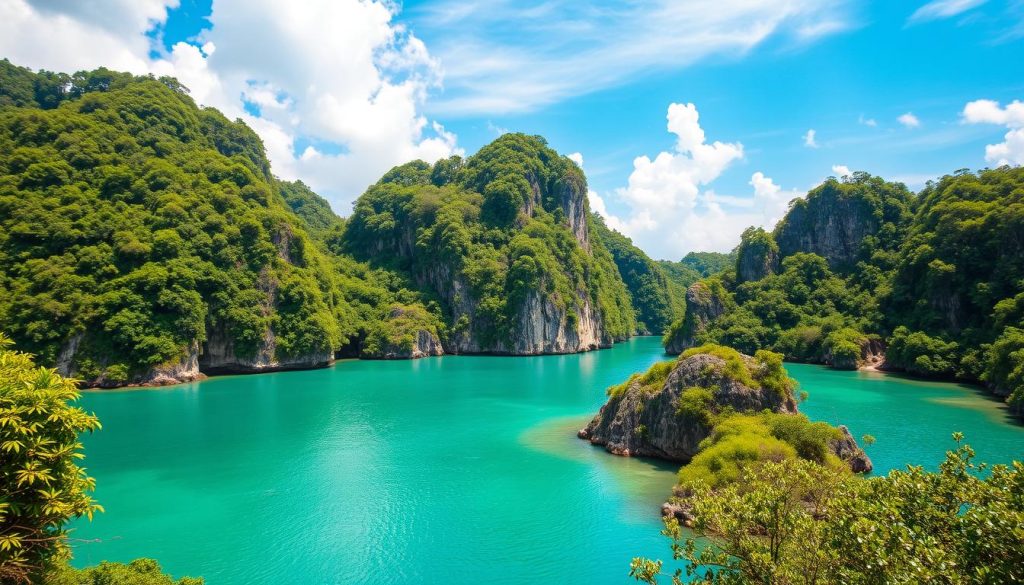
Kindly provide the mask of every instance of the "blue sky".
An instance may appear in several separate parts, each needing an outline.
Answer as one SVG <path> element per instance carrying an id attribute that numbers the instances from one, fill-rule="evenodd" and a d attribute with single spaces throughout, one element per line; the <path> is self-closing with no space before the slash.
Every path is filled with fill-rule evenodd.
<path id="1" fill-rule="evenodd" d="M 591 203 L 655 257 L 675 258 L 692 249 L 727 250 L 749 222 L 771 227 L 791 197 L 801 195 L 828 175 L 861 169 L 920 188 L 926 180 L 960 169 L 1024 162 L 1020 112 L 1006 106 L 1024 97 L 1024 0 L 973 0 L 829 2 L 806 0 L 730 0 L 657 3 L 603 2 L 598 7 L 562 0 L 475 3 L 421 0 L 372 7 L 349 0 L 318 0 L 282 8 L 271 2 L 144 0 L 131 22 L 79 16 L 83 35 L 116 34 L 126 68 L 178 74 L 198 99 L 244 118 L 265 138 L 276 173 L 312 183 L 344 215 L 359 192 L 388 166 L 409 157 L 435 158 L 453 152 L 472 153 L 505 130 L 544 135 L 559 152 L 579 154 L 592 189 Z M 73 47 L 31 53 L 0 43 L 1 55 L 33 67 L 68 68 L 93 63 Z M 8 0 L 25 6 L 47 27 L 51 16 L 70 16 L 48 1 Z M 979 116 L 965 116 L 965 105 L 978 99 L 986 101 Z M 679 104 L 673 134 L 666 127 L 670 104 Z M 310 61 L 302 75 L 290 69 L 307 55 Z M 653 161 L 641 172 L 633 160 L 642 155 Z M 365 87 L 364 94 L 349 95 L 351 87 Z"/>

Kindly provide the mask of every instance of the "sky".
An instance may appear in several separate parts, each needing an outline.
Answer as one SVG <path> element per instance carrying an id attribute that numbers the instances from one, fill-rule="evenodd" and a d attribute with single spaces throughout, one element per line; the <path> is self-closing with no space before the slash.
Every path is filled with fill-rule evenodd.
<path id="1" fill-rule="evenodd" d="M 249 123 L 263 139 L 276 176 L 302 180 L 330 201 L 337 214 L 349 215 L 354 200 L 392 166 L 412 160 L 471 154 L 504 132 L 537 134 L 582 166 L 588 178 L 590 206 L 654 258 L 677 260 L 690 251 L 729 251 L 747 226 L 772 227 L 795 199 L 827 178 L 864 170 L 919 190 L 929 181 L 956 170 L 1024 164 L 1024 0 L 608 0 L 591 4 L 569 0 L 411 0 L 406 2 L 349 0 L 0 0 L 0 57 L 34 69 L 70 71 L 100 67 L 178 77 L 197 102 Z"/>

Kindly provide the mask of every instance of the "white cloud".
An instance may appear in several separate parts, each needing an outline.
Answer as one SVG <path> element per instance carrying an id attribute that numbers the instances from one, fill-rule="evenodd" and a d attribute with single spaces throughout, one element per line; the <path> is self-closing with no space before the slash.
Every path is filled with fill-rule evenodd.
<path id="1" fill-rule="evenodd" d="M 997 102 L 992 100 L 976 100 L 965 105 L 962 116 L 964 122 L 974 124 L 984 123 L 1005 126 L 1008 130 L 1004 137 L 1004 142 L 986 146 L 986 161 L 998 165 L 1024 165 L 1024 102 L 1016 100 L 1003 107 Z"/>
<path id="2" fill-rule="evenodd" d="M 591 208 L 605 217 L 609 225 L 632 238 L 636 244 L 654 257 L 676 259 L 693 250 L 727 251 L 737 244 L 742 230 L 751 225 L 772 226 L 785 213 L 789 201 L 800 193 L 784 190 L 761 172 L 753 173 L 749 183 L 753 189 L 753 195 L 741 196 L 722 195 L 704 189 L 744 155 L 742 143 L 709 142 L 700 124 L 697 108 L 692 104 L 671 104 L 667 114 L 667 129 L 677 137 L 673 150 L 659 153 L 653 160 L 647 156 L 637 157 L 626 187 L 615 190 L 614 201 L 627 210 L 621 215 L 609 214 L 606 201 L 595 193 L 590 194 Z"/>
<path id="3" fill-rule="evenodd" d="M 443 0 L 413 11 L 418 27 L 439 31 L 430 48 L 445 64 L 445 94 L 431 107 L 446 114 L 463 115 L 528 111 L 562 99 L 612 87 L 653 72 L 678 70 L 706 58 L 722 55 L 739 57 L 769 39 L 795 44 L 808 43 L 854 27 L 848 0 L 825 3 L 817 0 L 658 0 L 651 2 L 583 3 L 568 0 L 497 0 L 478 6 L 468 6 L 464 0 Z"/>
<path id="4" fill-rule="evenodd" d="M 934 0 L 918 8 L 908 19 L 908 23 L 915 23 L 939 19 L 949 18 L 970 10 L 983 4 L 988 0 Z"/>
<path id="5" fill-rule="evenodd" d="M 813 129 L 809 129 L 803 136 L 804 145 L 809 148 L 817 148 L 820 146 L 816 141 L 816 131 Z"/>
<path id="6" fill-rule="evenodd" d="M 61 3 L 51 0 L 30 4 L 23 0 L 1 0 L 0 5 L 0 53 L 16 63 L 36 68 L 70 71 L 104 66 L 140 73 L 177 76 L 191 91 L 197 102 L 219 108 L 230 118 L 241 117 L 262 136 L 275 173 L 287 179 L 301 178 L 330 199 L 338 212 L 348 214 L 350 202 L 390 167 L 415 158 L 434 160 L 458 150 L 455 136 L 421 114 L 428 90 L 440 82 L 441 68 L 419 39 L 393 22 L 395 5 L 383 0 L 313 0 L 297 4 L 265 0 L 216 0 L 209 18 L 211 26 L 200 34 L 198 45 L 179 42 L 168 52 L 153 44 L 145 33 L 167 19 L 167 8 L 177 6 L 178 0 L 116 0 L 100 11 L 91 2 Z M 260 110 L 258 118 L 244 111 L 246 101 Z M 296 155 L 296 144 L 311 143 Z"/>
<path id="7" fill-rule="evenodd" d="M 575 152 L 568 155 L 566 157 L 573 161 L 582 169 L 583 167 L 583 155 L 579 152 Z"/>
<path id="8" fill-rule="evenodd" d="M 844 165 L 833 165 L 832 170 L 836 177 L 840 178 L 853 175 L 848 166 Z"/>
<path id="9" fill-rule="evenodd" d="M 916 115 L 915 116 L 912 112 L 908 112 L 901 115 L 897 118 L 897 121 L 904 126 L 908 128 L 916 128 L 920 126 L 920 121 Z"/>
<path id="10" fill-rule="evenodd" d="M 862 114 L 858 119 L 859 124 L 871 127 L 877 127 L 877 121 L 872 118 L 865 118 Z"/>

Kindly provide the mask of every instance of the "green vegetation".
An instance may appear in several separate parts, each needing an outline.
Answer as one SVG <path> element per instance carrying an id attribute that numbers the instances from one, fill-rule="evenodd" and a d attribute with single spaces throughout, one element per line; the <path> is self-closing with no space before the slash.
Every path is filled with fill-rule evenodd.
<path id="1" fill-rule="evenodd" d="M 98 566 L 81 569 L 76 569 L 65 565 L 46 575 L 42 585 L 203 585 L 205 581 L 201 578 L 184 577 L 176 580 L 163 572 L 156 560 L 141 558 L 126 564 L 122 563 L 102 562 Z"/>
<path id="2" fill-rule="evenodd" d="M 829 180 L 792 204 L 789 212 L 772 234 L 754 228 L 744 233 L 734 270 L 705 280 L 721 312 L 688 300 L 687 317 L 673 325 L 664 340 L 669 349 L 708 342 L 724 343 L 748 354 L 762 347 L 783 353 L 787 359 L 831 364 L 836 367 L 853 368 L 872 350 L 887 341 L 886 366 L 917 375 L 983 381 L 1024 413 L 1023 356 L 1018 325 L 1024 320 L 1024 243 L 1019 234 L 1024 216 L 1024 169 L 1006 167 L 973 173 L 962 171 L 944 177 L 914 197 L 902 186 L 860 172 L 843 181 Z"/>
<path id="3" fill-rule="evenodd" d="M 357 333 L 358 319 L 339 288 L 330 260 L 314 246 L 279 194 L 282 186 L 271 176 L 260 139 L 241 122 L 230 122 L 214 110 L 198 108 L 176 82 L 98 71 L 73 75 L 55 108 L 41 109 L 19 97 L 10 99 L 20 106 L 0 108 L 0 324 L 22 348 L 36 354 L 44 364 L 56 364 L 63 350 L 74 357 L 70 369 L 82 378 L 116 384 L 145 378 L 152 369 L 179 361 L 192 352 L 215 330 L 224 332 L 241 357 L 256 355 L 269 328 L 275 333 L 278 360 L 313 354 L 328 356 Z M 4 76 L 22 78 L 31 73 L 2 62 Z"/>
<path id="4" fill-rule="evenodd" d="M 675 360 L 657 362 L 653 365 L 644 373 L 635 373 L 626 381 L 620 384 L 609 387 L 606 392 L 610 397 L 617 397 L 623 395 L 634 383 L 639 384 L 641 391 L 647 394 L 652 394 L 660 391 L 676 363 Z"/>
<path id="5" fill-rule="evenodd" d="M 79 435 L 101 428 L 96 417 L 73 405 L 80 398 L 76 382 L 34 364 L 30 355 L 10 349 L 11 341 L 0 333 L 0 451 L 3 455 L 0 464 L 0 580 L 4 583 L 43 583 L 50 585 L 202 585 L 203 580 L 186 578 L 176 582 L 162 573 L 156 561 L 141 558 L 129 564 L 103 563 L 96 567 L 76 571 L 67 564 L 70 554 L 66 524 L 71 519 L 91 516 L 102 508 L 90 497 L 96 483 L 79 464 L 83 456 Z"/>
<path id="6" fill-rule="evenodd" d="M 586 181 L 576 164 L 552 151 L 541 137 L 507 133 L 465 161 L 455 157 L 430 165 L 419 160 L 392 169 L 358 200 L 346 227 L 343 249 L 357 258 L 405 276 L 409 281 L 424 283 L 422 290 L 440 303 L 455 346 L 493 350 L 509 349 L 521 333 L 518 319 L 525 306 L 538 298 L 564 313 L 567 326 L 575 328 L 579 319 L 594 313 L 602 319 L 606 343 L 632 335 L 636 327 L 631 301 L 610 253 L 601 242 L 585 203 Z"/>
<path id="7" fill-rule="evenodd" d="M 679 471 L 679 485 L 687 495 L 702 486 L 721 488 L 738 481 L 746 468 L 760 462 L 802 459 L 850 473 L 845 464 L 829 451 L 829 442 L 840 437 L 839 430 L 825 423 L 809 421 L 804 415 L 765 412 L 758 414 L 730 414 L 713 423 L 713 432 L 701 444 L 699 453 Z"/>
<path id="8" fill-rule="evenodd" d="M 407 348 L 422 330 L 461 351 L 509 350 L 525 311 L 538 312 L 544 303 L 560 312 L 563 328 L 575 330 L 583 318 L 600 339 L 579 349 L 628 337 L 637 327 L 629 293 L 586 210 L 586 181 L 578 167 L 548 148 L 541 137 L 506 135 L 467 160 L 455 156 L 432 165 L 418 161 L 392 169 L 360 199 L 350 222 L 335 216 L 327 202 L 302 183 L 280 181 L 273 176 L 260 139 L 241 121 L 230 122 L 214 109 L 198 108 L 178 81 L 99 70 L 68 75 L 20 68 L 0 60 L 0 325 L 21 348 L 95 386 L 144 382 L 199 360 L 203 368 L 258 359 L 281 363 L 323 363 L 336 355 L 374 355 L 385 346 Z"/>
<path id="9" fill-rule="evenodd" d="M 632 305 L 635 309 L 638 332 L 645 334 L 663 334 L 669 325 L 683 315 L 685 286 L 680 284 L 686 278 L 679 273 L 687 269 L 681 265 L 665 262 L 659 263 L 652 260 L 625 236 L 607 227 L 599 215 L 591 213 L 591 221 L 599 240 L 610 253 L 629 292 Z M 667 264 L 672 265 L 673 278 L 669 278 L 663 267 Z M 698 280 L 694 277 L 691 282 Z"/>
<path id="10" fill-rule="evenodd" d="M 11 342 L 0 333 L 0 485 L 0 581 L 6 583 L 31 582 L 68 556 L 67 537 L 64 525 L 69 519 L 90 516 L 100 508 L 89 494 L 94 490 L 94 481 L 78 463 L 82 456 L 79 435 L 99 428 L 98 419 L 72 404 L 79 396 L 75 382 L 46 369 L 36 367 L 29 355 L 10 349 Z"/>
<path id="11" fill-rule="evenodd" d="M 725 271 L 735 265 L 737 256 L 735 252 L 727 254 L 712 252 L 690 252 L 678 263 L 691 269 L 697 273 L 700 277 L 707 277 L 715 275 Z"/>
<path id="12" fill-rule="evenodd" d="M 812 460 L 789 457 L 746 466 L 738 473 L 738 481 L 715 486 L 696 480 L 691 489 L 692 532 L 684 532 L 676 519 L 668 521 L 664 533 L 672 539 L 673 558 L 685 564 L 672 575 L 672 583 L 758 584 L 769 583 L 1015 583 L 1024 580 L 1024 498 L 1024 465 L 1016 461 L 1012 466 L 975 464 L 973 451 L 965 445 L 949 452 L 936 473 L 915 467 L 864 480 Z M 636 557 L 629 573 L 639 581 L 655 584 L 663 568 L 662 562 Z"/>

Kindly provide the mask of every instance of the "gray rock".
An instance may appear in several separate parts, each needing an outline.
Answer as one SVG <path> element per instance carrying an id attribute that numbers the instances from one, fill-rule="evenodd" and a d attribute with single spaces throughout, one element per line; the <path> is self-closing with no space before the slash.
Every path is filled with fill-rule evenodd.
<path id="1" fill-rule="evenodd" d="M 847 462 L 854 473 L 868 473 L 872 471 L 873 467 L 873 463 L 856 441 L 845 425 L 839 425 L 837 429 L 841 432 L 841 437 L 830 442 L 830 448 L 833 453 L 842 460 Z"/>
<path id="2" fill-rule="evenodd" d="M 704 282 L 698 282 L 687 288 L 685 300 L 685 316 L 681 327 L 671 335 L 665 347 L 666 353 L 676 355 L 696 344 L 696 336 L 700 333 L 714 320 L 726 312 L 726 299 L 723 291 Z"/>

